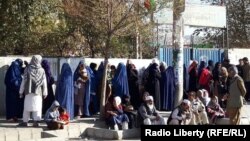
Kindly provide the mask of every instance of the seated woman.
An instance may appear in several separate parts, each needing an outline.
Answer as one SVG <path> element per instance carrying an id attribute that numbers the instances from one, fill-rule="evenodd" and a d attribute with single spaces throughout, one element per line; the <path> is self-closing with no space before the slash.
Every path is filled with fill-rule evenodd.
<path id="1" fill-rule="evenodd" d="M 63 129 L 64 127 L 64 122 L 60 120 L 59 116 L 60 118 L 60 115 L 58 109 L 60 105 L 58 101 L 54 101 L 50 108 L 47 111 L 45 115 L 44 119 L 47 124 L 48 129 L 53 130 L 59 129 Z"/>
<path id="2" fill-rule="evenodd" d="M 217 119 L 220 118 L 221 118 L 225 117 L 225 113 L 223 109 L 221 108 L 219 102 L 218 103 L 218 98 L 219 97 L 216 96 L 212 97 L 212 98 L 207 107 L 207 111 L 208 115 L 209 118 L 211 123 L 214 124 L 215 124 Z"/>
<path id="3" fill-rule="evenodd" d="M 122 126 L 122 129 L 128 129 L 128 124 L 129 120 L 127 116 L 123 111 L 121 103 L 121 98 L 118 96 L 114 97 L 112 101 L 112 97 L 110 97 L 109 101 L 105 106 L 105 113 L 106 123 L 110 126 L 115 130 L 119 130 L 119 126 Z"/>

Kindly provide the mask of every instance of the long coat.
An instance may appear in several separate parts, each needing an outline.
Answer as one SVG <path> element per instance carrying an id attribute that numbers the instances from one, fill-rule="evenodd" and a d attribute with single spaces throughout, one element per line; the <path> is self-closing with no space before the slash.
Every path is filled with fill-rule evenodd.
<path id="1" fill-rule="evenodd" d="M 24 99 L 19 99 L 19 91 L 22 80 L 22 60 L 18 59 L 14 61 L 8 69 L 5 76 L 6 94 L 6 119 L 16 118 L 20 118 L 22 117 L 23 107 L 23 103 Z"/>
<path id="2" fill-rule="evenodd" d="M 59 77 L 56 89 L 56 96 L 55 94 L 56 99 L 60 104 L 63 108 L 66 108 L 67 112 L 70 116 L 71 121 L 74 117 L 74 93 L 73 82 L 73 78 L 72 71 L 68 63 L 64 63 L 62 67 L 60 76 Z"/>

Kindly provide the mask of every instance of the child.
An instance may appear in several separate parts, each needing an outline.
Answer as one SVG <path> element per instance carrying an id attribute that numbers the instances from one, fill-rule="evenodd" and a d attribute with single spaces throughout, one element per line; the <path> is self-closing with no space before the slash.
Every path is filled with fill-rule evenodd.
<path id="1" fill-rule="evenodd" d="M 69 116 L 65 108 L 61 107 L 59 107 L 59 111 L 60 115 L 59 119 L 65 123 L 65 125 L 69 124 Z"/>
<path id="2" fill-rule="evenodd" d="M 212 97 L 210 102 L 209 103 L 207 107 L 207 112 L 212 124 L 215 124 L 217 119 L 220 118 L 221 118 L 225 117 L 225 113 L 221 107 L 220 106 L 218 102 L 218 98 L 219 97 L 216 96 Z"/>

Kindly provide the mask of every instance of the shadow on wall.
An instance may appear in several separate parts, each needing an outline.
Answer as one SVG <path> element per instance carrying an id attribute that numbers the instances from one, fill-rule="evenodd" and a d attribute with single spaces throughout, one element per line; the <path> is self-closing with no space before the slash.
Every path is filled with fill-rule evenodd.
<path id="1" fill-rule="evenodd" d="M 4 116 L 6 111 L 5 106 L 5 97 L 6 97 L 5 93 L 6 89 L 4 81 L 5 75 L 7 71 L 7 70 L 9 67 L 9 65 L 7 65 L 1 66 L 1 63 L 0 66 L 0 97 L 1 95 L 0 102 L 0 116 Z"/>

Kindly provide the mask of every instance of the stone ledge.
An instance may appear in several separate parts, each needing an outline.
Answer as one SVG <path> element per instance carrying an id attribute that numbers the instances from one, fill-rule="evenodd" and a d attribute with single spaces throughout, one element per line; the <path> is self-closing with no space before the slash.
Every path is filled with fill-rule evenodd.
<path id="1" fill-rule="evenodd" d="M 28 140 L 24 140 L 27 141 L 66 141 L 66 139 L 65 138 L 57 137 L 53 137 L 49 138 L 44 138 L 38 139 Z"/>
<path id="2" fill-rule="evenodd" d="M 117 131 L 108 129 L 92 127 L 93 128 L 87 128 L 85 132 L 82 135 L 82 136 L 90 138 L 100 139 L 115 140 L 127 139 L 136 138 L 140 138 L 141 134 L 140 128 L 137 128 L 125 130 L 122 131 L 122 130 Z"/>
<path id="3" fill-rule="evenodd" d="M 229 118 L 220 118 L 222 119 L 217 119 L 216 124 L 217 125 L 230 125 L 230 123 Z M 250 123 L 248 118 L 242 117 L 240 123 L 240 125 L 249 125 Z"/>

